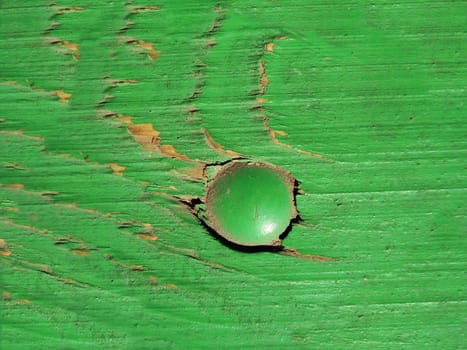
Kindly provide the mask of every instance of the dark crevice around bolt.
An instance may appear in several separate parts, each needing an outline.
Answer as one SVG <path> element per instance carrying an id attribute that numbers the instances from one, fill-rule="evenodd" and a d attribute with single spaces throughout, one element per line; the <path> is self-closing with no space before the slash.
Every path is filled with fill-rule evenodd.
<path id="1" fill-rule="evenodd" d="M 220 161 L 214 161 L 207 163 L 206 162 L 206 166 L 214 166 L 212 167 L 219 166 L 223 166 L 228 164 L 234 161 L 246 161 L 250 160 L 250 158 L 243 156 L 237 156 L 239 157 L 234 157 L 226 160 Z"/>
<path id="2" fill-rule="evenodd" d="M 274 253 L 280 252 L 284 248 L 282 245 L 278 246 L 246 246 L 237 244 L 228 240 L 207 224 L 207 223 L 197 216 L 197 218 L 201 225 L 205 228 L 208 233 L 225 246 L 231 249 L 245 253 L 269 252 Z"/>
<path id="3" fill-rule="evenodd" d="M 285 252 L 289 249 L 281 244 L 276 246 L 272 245 L 248 246 L 241 245 L 230 241 L 224 237 L 208 224 L 203 217 L 204 209 L 200 206 L 204 206 L 204 202 L 201 198 L 195 197 L 187 199 L 178 198 L 179 202 L 186 206 L 190 212 L 194 215 L 202 227 L 213 237 L 223 245 L 231 249 L 245 253 L 254 253 L 263 252 L 278 253 Z M 297 210 L 296 217 L 292 218 L 289 224 L 282 234 L 279 237 L 280 241 L 284 240 L 293 228 L 293 225 L 303 221 L 303 220 Z M 295 179 L 293 197 L 295 208 L 296 206 L 295 199 L 296 195 L 299 195 L 299 181 Z M 226 164 L 232 161 L 230 160 L 220 163 Z M 221 165 L 223 164 L 210 164 L 208 165 Z"/>

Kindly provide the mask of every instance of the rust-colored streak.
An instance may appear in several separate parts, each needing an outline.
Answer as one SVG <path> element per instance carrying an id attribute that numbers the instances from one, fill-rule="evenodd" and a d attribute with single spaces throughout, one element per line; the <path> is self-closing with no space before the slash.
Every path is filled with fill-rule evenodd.
<path id="1" fill-rule="evenodd" d="M 149 59 L 153 60 L 158 57 L 159 53 L 160 53 L 159 51 L 154 49 L 152 43 L 143 41 L 144 40 L 139 40 L 138 42 L 138 46 L 147 51 L 147 56 L 148 54 Z"/>
<path id="2" fill-rule="evenodd" d="M 269 81 L 266 75 L 266 71 L 264 61 L 260 60 L 259 63 L 260 81 L 259 83 L 260 87 L 260 91 L 261 95 L 264 95 L 267 87 L 269 83 Z"/>
<path id="3" fill-rule="evenodd" d="M 158 240 L 159 237 L 153 234 L 138 233 L 137 236 L 138 237 L 142 239 L 150 241 L 154 241 Z"/>
<path id="4" fill-rule="evenodd" d="M 72 94 L 64 92 L 63 90 L 54 90 L 50 93 L 57 95 L 57 96 L 59 99 L 58 101 L 62 103 L 69 103 L 69 99 L 71 98 Z"/>
<path id="5" fill-rule="evenodd" d="M 176 289 L 178 288 L 175 284 L 169 283 L 166 283 L 162 284 L 162 286 L 172 289 Z"/>
<path id="6" fill-rule="evenodd" d="M 78 44 L 75 43 L 71 43 L 67 41 L 63 41 L 62 46 L 66 49 L 70 50 L 73 58 L 75 60 L 79 60 L 80 53 L 78 49 Z"/>
<path id="7" fill-rule="evenodd" d="M 7 184 L 6 187 L 14 189 L 24 189 L 25 185 L 24 187 L 24 184 Z"/>
<path id="8" fill-rule="evenodd" d="M 17 302 L 24 304 L 31 304 L 31 301 L 27 299 L 16 299 Z"/>
<path id="9" fill-rule="evenodd" d="M 8 244 L 4 241 L 6 240 L 0 239 L 0 255 L 6 257 L 10 256 L 12 253 L 12 252 L 8 250 Z"/>
<path id="10" fill-rule="evenodd" d="M 75 255 L 86 256 L 89 254 L 88 251 L 81 249 L 72 249 L 72 253 L 77 254 Z"/>
<path id="11" fill-rule="evenodd" d="M 216 151 L 227 155 L 233 158 L 237 158 L 241 157 L 241 155 L 233 151 L 224 149 L 223 146 L 216 142 L 213 139 L 205 128 L 200 129 L 205 137 L 206 144 L 212 149 Z"/>

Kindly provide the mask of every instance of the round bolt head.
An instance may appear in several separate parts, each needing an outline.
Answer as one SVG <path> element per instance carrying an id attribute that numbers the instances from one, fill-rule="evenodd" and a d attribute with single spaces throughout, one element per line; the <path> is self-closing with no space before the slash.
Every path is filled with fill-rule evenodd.
<path id="1" fill-rule="evenodd" d="M 298 214 L 295 204 L 295 180 L 290 174 L 278 167 L 270 164 L 255 162 L 248 162 L 234 161 L 223 167 L 207 185 L 205 208 L 206 212 L 207 225 L 217 232 L 223 238 L 235 244 L 243 246 L 282 246 L 281 237 Z"/>

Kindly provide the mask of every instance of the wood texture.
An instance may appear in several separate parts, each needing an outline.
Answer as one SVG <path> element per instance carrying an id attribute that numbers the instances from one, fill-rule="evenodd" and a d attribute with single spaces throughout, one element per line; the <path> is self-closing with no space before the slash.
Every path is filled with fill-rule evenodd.
<path id="1" fill-rule="evenodd" d="M 0 6 L 0 290 L 2 294 L 0 341 L 1 349 L 313 349 L 462 349 L 466 342 L 466 157 L 467 5 L 465 1 L 150 1 L 76 1 L 2 0 Z M 237 155 L 282 166 L 301 182 L 297 205 L 304 222 L 294 225 L 284 244 L 302 253 L 332 257 L 338 260 L 321 262 L 265 252 L 247 254 L 227 248 L 210 235 L 176 198 L 204 196 L 205 164 L 225 161 Z"/>

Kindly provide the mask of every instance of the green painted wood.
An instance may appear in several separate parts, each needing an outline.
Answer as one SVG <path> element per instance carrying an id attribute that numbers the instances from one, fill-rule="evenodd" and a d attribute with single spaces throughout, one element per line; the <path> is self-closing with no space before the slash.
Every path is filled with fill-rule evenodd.
<path id="1" fill-rule="evenodd" d="M 463 1 L 220 1 L 72 1 L 5 0 L 0 2 L 0 284 L 1 294 L 0 345 L 2 349 L 185 349 L 189 348 L 366 349 L 465 349 L 466 305 L 466 158 L 467 4 Z M 266 252 L 248 253 L 233 250 L 213 238 L 179 200 L 204 196 L 205 164 L 225 161 L 240 154 L 252 160 L 269 162 L 285 169 L 301 182 L 296 204 L 304 221 L 295 225 L 283 243 L 304 255 L 319 255 L 337 259 L 324 262 Z"/>

